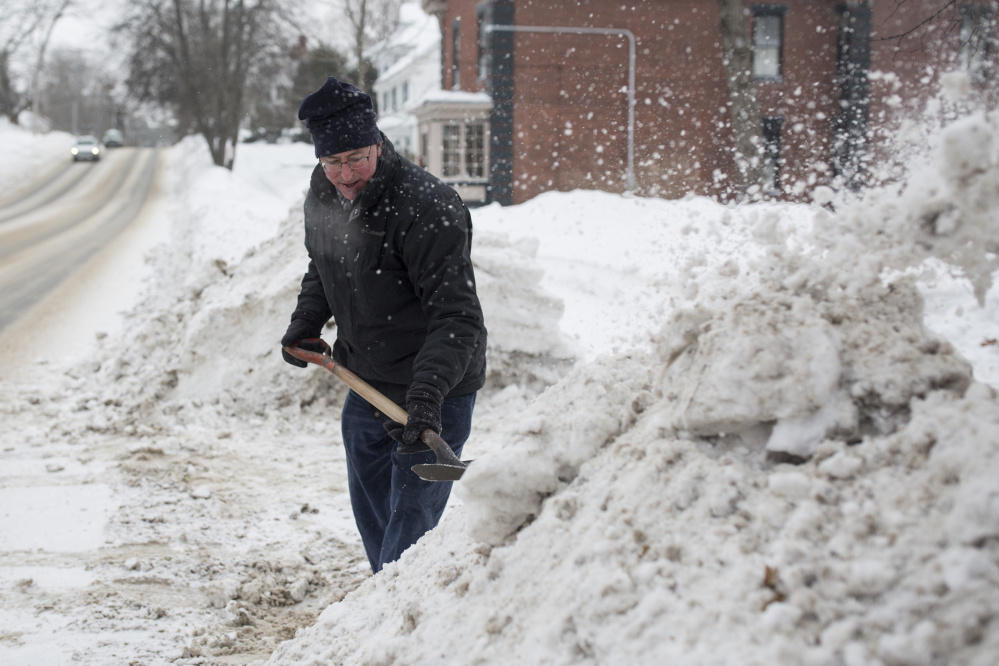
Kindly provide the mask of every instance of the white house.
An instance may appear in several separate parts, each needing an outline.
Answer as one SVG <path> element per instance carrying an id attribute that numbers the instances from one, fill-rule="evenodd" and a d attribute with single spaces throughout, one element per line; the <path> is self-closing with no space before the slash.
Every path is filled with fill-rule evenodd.
<path id="1" fill-rule="evenodd" d="M 378 125 L 400 152 L 449 184 L 471 205 L 485 203 L 489 178 L 489 118 L 493 101 L 486 93 L 471 93 L 458 90 L 441 90 L 441 33 L 438 19 L 425 13 L 417 1 L 409 0 L 400 5 L 400 25 L 392 36 L 368 50 L 366 54 L 373 62 L 378 73 L 373 89 L 378 109 Z"/>
<path id="2" fill-rule="evenodd" d="M 438 20 L 424 12 L 417 1 L 408 0 L 401 4 L 399 24 L 395 34 L 367 50 L 366 55 L 373 63 L 379 75 L 373 86 L 378 112 L 378 125 L 401 154 L 414 161 L 418 161 L 419 134 L 417 121 L 412 111 L 426 94 L 440 89 L 441 68 L 441 34 Z"/>

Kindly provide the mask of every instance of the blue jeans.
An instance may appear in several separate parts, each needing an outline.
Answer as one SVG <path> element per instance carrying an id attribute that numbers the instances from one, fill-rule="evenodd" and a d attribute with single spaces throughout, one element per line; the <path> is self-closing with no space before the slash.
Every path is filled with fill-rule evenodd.
<path id="1" fill-rule="evenodd" d="M 430 450 L 412 454 L 401 454 L 396 451 L 397 442 L 388 436 L 383 425 L 387 418 L 383 414 L 376 418 L 371 405 L 352 390 L 348 394 L 342 412 L 342 433 L 346 455 L 349 491 L 353 513 L 372 570 L 376 573 L 386 564 L 397 560 L 404 550 L 439 523 L 452 488 L 452 482 L 429 482 L 421 479 L 409 469 L 415 464 L 436 462 L 436 455 Z M 464 396 L 446 399 L 442 406 L 442 437 L 459 457 L 469 435 L 476 393 Z"/>

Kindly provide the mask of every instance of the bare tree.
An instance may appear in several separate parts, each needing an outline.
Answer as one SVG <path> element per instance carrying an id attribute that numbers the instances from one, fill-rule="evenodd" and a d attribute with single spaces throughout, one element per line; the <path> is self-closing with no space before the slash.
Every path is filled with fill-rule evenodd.
<path id="1" fill-rule="evenodd" d="M 747 193 L 753 188 L 762 186 L 765 174 L 761 153 L 763 144 L 762 124 L 752 71 L 753 50 L 750 41 L 750 27 L 747 18 L 747 11 L 743 0 L 718 0 L 720 26 L 727 86 L 729 97 L 730 124 L 734 141 L 734 155 L 737 173 L 736 189 L 740 193 Z"/>
<path id="2" fill-rule="evenodd" d="M 16 57 L 44 25 L 48 8 L 45 3 L 20 0 L 1 0 L 0 5 L 0 112 L 8 117 L 12 122 L 16 122 L 18 115 L 31 103 L 31 96 L 18 90 L 12 70 Z"/>
<path id="3" fill-rule="evenodd" d="M 133 40 L 127 86 L 141 101 L 155 101 L 173 108 L 183 129 L 194 129 L 206 139 L 215 164 L 232 168 L 239 127 L 247 108 L 246 90 L 249 77 L 265 68 L 265 64 L 275 58 L 286 57 L 288 41 L 282 16 L 285 10 L 281 0 L 141 0 L 131 4 L 131 15 L 119 28 Z"/>
<path id="4" fill-rule="evenodd" d="M 297 67 L 290 91 L 290 103 L 297 109 L 299 103 L 304 97 L 320 88 L 330 75 L 342 80 L 349 80 L 355 73 L 348 68 L 347 59 L 340 51 L 328 44 L 320 42 L 316 47 L 308 49 L 304 52 L 298 62 Z"/>
<path id="5" fill-rule="evenodd" d="M 893 8 L 888 19 L 902 18 L 904 27 L 885 32 L 874 27 L 877 34 L 871 36 L 873 42 L 893 42 L 896 53 L 940 50 L 941 43 L 957 35 L 959 47 L 954 64 L 968 71 L 976 83 L 986 83 L 990 77 L 990 70 L 994 68 L 997 21 L 999 17 L 999 3 L 995 0 L 979 0 L 972 2 L 953 0 L 924 0 L 918 4 L 911 0 L 887 0 Z M 865 0 L 850 0 L 849 5 L 869 5 Z"/>
<path id="6" fill-rule="evenodd" d="M 840 112 L 834 120 L 833 167 L 838 180 L 851 189 L 858 190 L 870 184 L 871 151 L 879 148 L 868 128 L 871 99 L 871 66 L 883 67 L 887 57 L 893 60 L 903 54 L 922 54 L 918 59 L 927 64 L 916 71 L 900 69 L 900 84 L 908 81 L 920 86 L 927 71 L 965 70 L 969 77 L 968 98 L 960 104 L 994 108 L 999 100 L 999 91 L 994 82 L 994 73 L 999 65 L 995 50 L 999 29 L 999 2 L 995 0 L 883 0 L 875 14 L 875 4 L 869 0 L 846 0 L 839 8 L 838 52 L 836 82 L 840 89 Z M 896 120 L 900 120 L 909 111 L 897 108 L 886 113 L 897 113 Z M 887 112 L 882 107 L 879 116 Z"/>
<path id="7" fill-rule="evenodd" d="M 400 0 L 343 0 L 343 12 L 350 26 L 353 52 L 357 65 L 357 86 L 365 90 L 370 90 L 376 76 L 369 61 L 365 58 L 364 53 L 369 46 L 379 42 L 391 35 L 395 30 L 398 24 Z"/>
<path id="8" fill-rule="evenodd" d="M 907 37 L 915 35 L 924 36 L 926 28 L 936 22 L 947 14 L 956 12 L 960 3 L 956 0 L 939 0 L 939 4 L 920 7 L 917 11 L 921 10 L 918 21 L 912 26 L 900 31 L 896 31 L 888 35 L 880 35 L 876 37 L 876 41 L 893 41 L 900 45 Z M 895 7 L 891 15 L 893 16 L 910 4 L 909 0 L 895 0 Z M 847 5 L 854 6 L 866 3 L 859 0 L 850 0 Z M 948 22 L 952 22 L 951 18 L 945 18 Z"/>
<path id="9" fill-rule="evenodd" d="M 73 4 L 74 0 L 57 0 L 51 15 L 46 17 L 48 25 L 42 41 L 39 47 L 37 62 L 33 75 L 32 91 L 33 103 L 33 112 L 32 127 L 35 132 L 39 132 L 40 104 L 39 86 L 41 74 L 44 64 L 45 54 L 55 26 Z"/>
<path id="10" fill-rule="evenodd" d="M 46 58 L 45 72 L 40 85 L 39 94 L 46 118 L 50 121 L 52 129 L 99 135 L 116 123 L 115 113 L 120 101 L 115 95 L 116 79 L 109 71 L 103 70 L 100 61 L 77 49 L 54 48 Z"/>

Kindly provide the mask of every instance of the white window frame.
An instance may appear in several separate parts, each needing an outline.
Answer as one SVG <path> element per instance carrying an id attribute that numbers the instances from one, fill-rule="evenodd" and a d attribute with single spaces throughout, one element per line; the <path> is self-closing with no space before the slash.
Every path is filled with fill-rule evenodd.
<path id="1" fill-rule="evenodd" d="M 461 178 L 462 174 L 462 143 L 463 125 L 456 122 L 442 124 L 441 130 L 442 135 L 441 148 L 441 177 L 445 180 Z"/>
<path id="2" fill-rule="evenodd" d="M 460 17 L 456 17 L 452 24 L 452 84 L 451 89 L 456 90 L 461 90 L 460 53 L 460 43 L 461 21 Z"/>
<path id="3" fill-rule="evenodd" d="M 781 80 L 783 75 L 783 60 L 785 7 L 777 5 L 753 5 L 752 43 L 753 47 L 752 69 L 754 80 Z"/>
<path id="4" fill-rule="evenodd" d="M 488 51 L 488 33 L 485 29 L 485 6 L 480 6 L 477 13 L 477 26 L 478 30 L 477 41 L 477 62 L 478 78 L 481 82 L 486 79 L 488 75 L 489 66 Z"/>
<path id="5" fill-rule="evenodd" d="M 481 99 L 475 99 L 468 101 L 425 101 L 412 111 L 417 118 L 422 166 L 455 189 L 465 202 L 484 203 L 490 179 L 490 121 L 492 104 Z M 447 171 L 445 175 L 445 148 L 449 151 L 447 158 Z M 448 138 L 445 142 L 445 129 L 448 125 Z"/>
<path id="6" fill-rule="evenodd" d="M 484 122 L 471 122 L 463 124 L 463 140 L 462 171 L 468 179 L 479 180 L 486 177 L 486 166 L 485 162 L 486 150 L 486 127 Z"/>
<path id="7" fill-rule="evenodd" d="M 441 178 L 445 181 L 479 181 L 486 179 L 486 124 L 482 122 L 465 122 L 454 121 L 441 123 Z"/>

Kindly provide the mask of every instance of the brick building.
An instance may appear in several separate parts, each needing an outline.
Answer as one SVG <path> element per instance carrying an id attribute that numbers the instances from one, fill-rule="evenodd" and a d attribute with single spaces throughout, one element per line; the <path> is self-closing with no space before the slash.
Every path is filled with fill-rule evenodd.
<path id="1" fill-rule="evenodd" d="M 480 187 L 485 201 L 519 203 L 548 190 L 593 188 L 675 198 L 690 193 L 724 197 L 736 195 L 735 139 L 729 117 L 732 112 L 718 0 L 422 0 L 424 10 L 439 17 L 442 39 L 442 87 L 450 93 L 445 112 L 431 104 L 421 115 L 421 155 L 430 167 L 461 187 Z M 952 3 L 947 0 L 888 0 L 870 5 L 865 1 L 785 0 L 765 3 L 745 2 L 746 42 L 752 46 L 751 65 L 764 172 L 763 192 L 791 200 L 814 184 L 838 179 L 860 186 L 878 139 L 904 114 L 919 110 L 937 89 L 939 74 L 955 64 L 970 70 L 975 95 L 995 97 L 996 0 Z"/>

